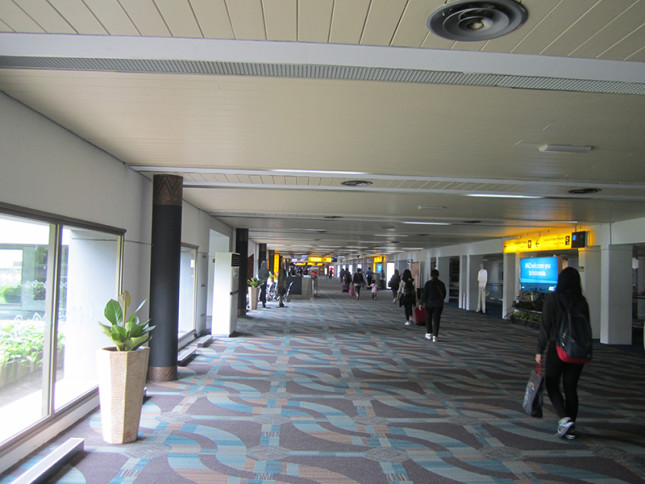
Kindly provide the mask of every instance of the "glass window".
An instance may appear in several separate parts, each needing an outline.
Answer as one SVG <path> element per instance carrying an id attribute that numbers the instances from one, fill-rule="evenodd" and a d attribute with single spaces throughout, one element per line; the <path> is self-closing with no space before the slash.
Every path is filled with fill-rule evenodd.
<path id="1" fill-rule="evenodd" d="M 103 313 L 106 302 L 117 294 L 119 247 L 119 236 L 92 230 L 65 226 L 62 233 L 61 270 L 58 297 L 58 341 L 55 395 L 55 409 L 57 410 L 97 385 L 96 349 L 112 344 L 98 325 L 99 321 L 106 322 Z"/>
<path id="2" fill-rule="evenodd" d="M 0 213 L 0 442 L 6 441 L 32 426 L 96 386 L 96 349 L 110 344 L 97 323 L 102 319 L 105 303 L 117 294 L 118 289 L 121 236 L 100 231 L 69 226 Z"/>
<path id="3" fill-rule="evenodd" d="M 48 370 L 45 355 L 46 341 L 51 325 L 45 304 L 48 252 L 50 229 L 49 224 L 0 215 L 0 412 L 3 422 L 0 426 L 0 442 L 48 415 L 41 402 L 47 397 L 47 388 L 43 386 L 43 379 Z"/>
<path id="4" fill-rule="evenodd" d="M 178 333 L 179 338 L 195 330 L 195 271 L 196 249 L 182 245 L 180 257 L 180 284 L 179 307 Z"/>

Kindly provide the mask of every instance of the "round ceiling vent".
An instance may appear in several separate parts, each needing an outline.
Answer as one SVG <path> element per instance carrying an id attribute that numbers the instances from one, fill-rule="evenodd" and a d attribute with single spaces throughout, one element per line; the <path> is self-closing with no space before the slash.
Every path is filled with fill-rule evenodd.
<path id="1" fill-rule="evenodd" d="M 525 7 L 513 0 L 455 0 L 444 5 L 432 13 L 427 21 L 428 28 L 435 34 L 447 39 L 458 41 L 483 41 L 499 37 L 511 32 L 523 24 L 529 15 Z"/>

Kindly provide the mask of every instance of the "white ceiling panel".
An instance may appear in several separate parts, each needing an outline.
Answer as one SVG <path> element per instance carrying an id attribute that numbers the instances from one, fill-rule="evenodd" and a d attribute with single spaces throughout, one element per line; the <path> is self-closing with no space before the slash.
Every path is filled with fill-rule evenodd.
<path id="1" fill-rule="evenodd" d="M 263 8 L 265 22 L 267 39 L 274 41 L 296 41 L 298 34 L 297 9 L 297 0 L 263 0 L 262 4 Z"/>
<path id="2" fill-rule="evenodd" d="M 160 37 L 164 37 L 171 36 L 169 29 L 158 9 L 152 0 L 119 0 L 122 6 L 133 23 L 141 36 Z"/>
<path id="3" fill-rule="evenodd" d="M 343 254 L 394 252 L 413 247 L 433 247 L 540 231 L 560 230 L 645 216 L 645 138 L 641 135 L 645 114 L 645 0 L 525 0 L 528 22 L 507 36 L 483 42 L 455 42 L 438 37 L 427 30 L 426 19 L 445 0 L 49 0 L 18 0 L 0 3 L 0 41 L 0 89 L 151 178 L 157 172 L 183 175 L 187 200 L 233 227 L 249 229 L 251 239 L 278 250 Z M 593 146 L 588 153 L 560 153 L 539 151 L 543 144 Z M 473 198 L 469 194 L 532 196 L 527 199 Z M 578 195 L 569 192 L 587 188 L 596 192 Z M 447 223 L 419 226 L 405 222 Z"/>
<path id="4" fill-rule="evenodd" d="M 48 1 L 44 0 L 16 0 L 15 4 L 21 9 L 35 22 L 42 27 L 43 31 L 51 33 L 76 33 L 69 23 L 56 11 Z M 9 2 L 2 2 L 8 4 Z"/>

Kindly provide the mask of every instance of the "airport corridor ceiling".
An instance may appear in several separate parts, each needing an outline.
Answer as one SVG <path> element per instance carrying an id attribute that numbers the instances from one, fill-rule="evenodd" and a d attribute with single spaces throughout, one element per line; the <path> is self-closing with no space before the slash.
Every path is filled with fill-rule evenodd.
<path id="1" fill-rule="evenodd" d="M 531 231 L 566 229 L 645 216 L 645 0 L 523 0 L 527 21 L 508 34 L 487 40 L 451 40 L 428 29 L 428 18 L 438 9 L 459 4 L 479 13 L 483 2 L 426 0 L 14 0 L 0 2 L 0 90 L 147 176 L 167 172 L 183 176 L 185 199 L 233 228 L 248 228 L 250 239 L 285 254 L 331 254 L 344 257 L 398 252 L 521 235 Z M 475 30 L 489 25 L 484 21 L 472 25 Z M 514 0 L 492 0 L 486 4 L 507 3 Z"/>

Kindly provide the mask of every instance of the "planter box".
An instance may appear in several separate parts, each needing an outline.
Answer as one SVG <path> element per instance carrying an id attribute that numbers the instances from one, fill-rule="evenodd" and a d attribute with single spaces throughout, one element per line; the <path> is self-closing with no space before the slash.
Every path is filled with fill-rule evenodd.
<path id="1" fill-rule="evenodd" d="M 104 440 L 108 443 L 123 443 L 132 442 L 137 439 L 143 401 L 143 392 L 147 375 L 149 352 L 149 347 L 141 347 L 135 351 L 117 351 L 115 347 L 109 347 L 98 350 L 98 357 L 100 407 L 103 435 Z"/>
<path id="2" fill-rule="evenodd" d="M 251 310 L 255 310 L 257 309 L 259 293 L 260 289 L 259 287 L 250 287 L 249 285 L 248 289 L 249 301 L 249 306 Z"/>

